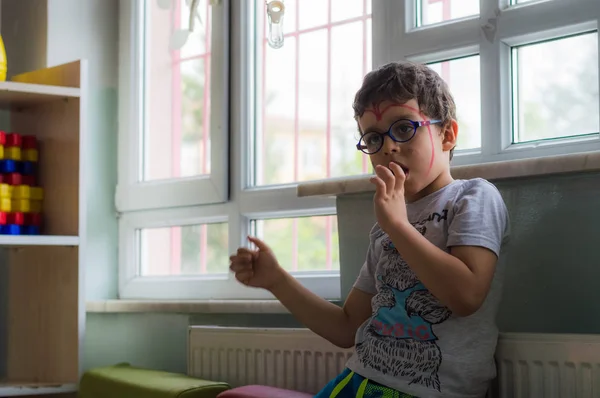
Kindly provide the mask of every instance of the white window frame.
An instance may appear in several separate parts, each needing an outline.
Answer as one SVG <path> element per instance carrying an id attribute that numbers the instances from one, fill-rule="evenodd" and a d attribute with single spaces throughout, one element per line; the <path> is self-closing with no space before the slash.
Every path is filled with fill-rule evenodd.
<path id="1" fill-rule="evenodd" d="M 143 91 L 144 49 L 142 44 L 144 29 L 144 24 L 140 17 L 140 10 L 144 1 L 157 1 L 155 0 L 120 0 L 119 99 L 118 180 L 116 191 L 116 207 L 119 212 L 133 211 L 226 202 L 228 198 L 228 177 L 229 155 L 228 141 L 229 119 L 228 107 L 229 99 L 229 1 L 223 0 L 216 6 L 211 6 L 213 26 L 220 27 L 214 30 L 211 39 L 211 112 L 210 129 L 211 151 L 211 171 L 209 175 L 161 180 L 139 181 L 140 150 L 140 132 L 146 124 L 144 120 L 149 113 L 143 109 Z"/>
<path id="2" fill-rule="evenodd" d="M 229 7 L 231 12 L 231 30 L 220 32 L 213 28 L 213 47 L 222 45 L 223 53 L 213 61 L 212 71 L 222 70 L 225 75 L 215 78 L 230 90 L 220 96 L 213 90 L 213 108 L 222 124 L 212 122 L 211 138 L 218 148 L 211 159 L 222 159 L 223 175 L 215 174 L 206 179 L 140 184 L 135 180 L 138 163 L 128 156 L 135 153 L 138 125 L 131 117 L 136 114 L 138 101 L 132 78 L 139 67 L 135 41 L 136 23 L 132 23 L 131 4 L 141 0 L 121 0 L 121 60 L 119 152 L 119 183 L 116 199 L 119 221 L 119 298 L 124 299 L 171 299 L 187 300 L 202 299 L 241 300 L 273 298 L 268 292 L 243 286 L 227 271 L 220 275 L 185 277 L 138 277 L 139 260 L 135 238 L 137 229 L 227 221 L 230 251 L 247 244 L 250 220 L 257 219 L 336 214 L 335 199 L 330 197 L 297 197 L 297 184 L 251 187 L 251 148 L 254 119 L 252 96 L 254 90 L 253 17 L 254 1 L 212 1 L 213 21 L 221 21 L 224 30 L 228 29 Z M 595 0 L 548 0 L 507 7 L 507 0 L 480 0 L 481 15 L 417 28 L 413 28 L 414 0 L 374 0 L 372 4 L 372 50 L 373 68 L 400 59 L 435 62 L 478 53 L 481 60 L 482 150 L 457 151 L 453 161 L 456 166 L 596 150 L 600 150 L 600 140 L 597 136 L 512 145 L 511 84 L 509 68 L 510 46 L 599 28 L 600 4 Z M 338 271 L 298 273 L 296 278 L 310 290 L 327 299 L 340 299 L 340 276 Z M 486 40 L 483 30 L 495 24 L 496 30 L 490 41 Z M 168 185 L 169 194 L 149 198 Z M 232 54 L 229 68 L 227 54 Z M 504 11 L 496 15 L 497 8 Z"/>
<path id="3" fill-rule="evenodd" d="M 540 0 L 509 6 L 509 0 L 479 0 L 481 14 L 435 24 L 415 27 L 416 15 L 415 0 L 381 0 L 373 3 L 373 18 L 379 18 L 381 24 L 373 24 L 373 40 L 382 44 L 373 48 L 374 67 L 402 59 L 428 63 L 438 62 L 471 55 L 480 54 L 481 106 L 481 148 L 476 150 L 456 150 L 452 163 L 457 166 L 595 151 L 600 150 L 600 135 L 513 144 L 510 53 L 511 47 L 563 36 L 598 30 L 600 15 L 600 2 L 596 0 Z"/>
<path id="4" fill-rule="evenodd" d="M 217 275 L 195 276 L 140 277 L 138 272 L 140 261 L 135 231 L 144 228 L 178 226 L 226 221 L 228 225 L 230 251 L 235 251 L 237 247 L 248 245 L 247 237 L 251 220 L 305 216 L 335 215 L 335 198 L 297 197 L 297 184 L 257 187 L 251 187 L 251 158 L 249 149 L 253 139 L 248 132 L 253 132 L 253 104 L 249 94 L 253 91 L 254 78 L 253 33 L 254 26 L 249 16 L 253 13 L 254 1 L 232 1 L 231 6 L 231 30 L 228 35 L 232 57 L 230 81 L 230 103 L 222 107 L 227 115 L 231 112 L 228 129 L 226 123 L 218 133 L 227 136 L 230 147 L 228 162 L 222 170 L 231 170 L 227 180 L 230 186 L 229 198 L 225 201 L 208 200 L 198 203 L 196 191 L 181 189 L 178 206 L 166 203 L 170 198 L 155 202 L 152 207 L 139 202 L 150 192 L 137 187 L 117 190 L 117 206 L 119 218 L 119 299 L 183 300 L 208 299 L 231 300 L 272 299 L 273 295 L 262 289 L 249 288 L 236 281 L 232 273 L 227 272 Z M 340 298 L 341 291 L 339 270 L 323 272 L 304 272 L 295 274 L 296 280 L 316 294 L 327 299 L 335 300 Z M 121 48 L 121 76 L 131 76 L 135 71 L 132 56 L 135 52 L 136 43 L 134 18 L 127 4 L 132 0 L 121 0 L 121 28 L 128 36 L 122 35 Z M 137 160 L 125 162 L 137 146 L 133 136 L 139 127 L 131 124 L 128 108 L 121 108 L 120 122 L 130 128 L 119 131 L 119 178 L 129 175 L 138 165 Z M 130 77 L 122 80 L 124 88 L 119 94 L 131 110 L 138 100 L 132 96 L 132 83 Z M 213 1 L 213 21 L 216 9 L 226 4 L 228 0 Z M 215 138 L 215 130 L 211 130 L 211 140 Z M 228 20 L 221 11 L 217 14 Z M 168 196 L 176 196 L 172 189 Z M 219 36 L 214 29 L 213 37 Z M 222 264 L 225 271 L 228 264 Z"/>

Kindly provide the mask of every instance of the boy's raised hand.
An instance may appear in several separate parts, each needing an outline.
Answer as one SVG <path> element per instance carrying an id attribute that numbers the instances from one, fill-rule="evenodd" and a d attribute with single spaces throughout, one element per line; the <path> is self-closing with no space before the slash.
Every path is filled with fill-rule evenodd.
<path id="1" fill-rule="evenodd" d="M 375 174 L 370 180 L 376 187 L 376 192 L 374 196 L 374 201 L 375 213 L 378 223 L 383 230 L 389 234 L 396 228 L 404 223 L 408 223 L 406 204 L 404 196 L 404 183 L 406 177 L 401 167 L 395 163 L 390 163 L 390 169 L 378 164 L 375 169 Z"/>
<path id="2" fill-rule="evenodd" d="M 255 244 L 258 250 L 252 250 L 248 248 L 239 248 L 236 254 L 230 256 L 230 268 L 235 274 L 237 280 L 246 285 L 271 290 L 285 275 L 285 271 L 279 264 L 272 250 L 262 241 L 253 237 L 248 237 L 249 241 Z"/>

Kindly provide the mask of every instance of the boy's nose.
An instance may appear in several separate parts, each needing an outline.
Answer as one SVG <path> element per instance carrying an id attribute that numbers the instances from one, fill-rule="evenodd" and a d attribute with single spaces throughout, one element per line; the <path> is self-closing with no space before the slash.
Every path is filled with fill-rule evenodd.
<path id="1" fill-rule="evenodd" d="M 383 150 L 385 154 L 395 153 L 399 151 L 399 147 L 400 147 L 399 143 L 393 141 L 390 137 L 386 137 L 385 136 L 382 150 Z"/>

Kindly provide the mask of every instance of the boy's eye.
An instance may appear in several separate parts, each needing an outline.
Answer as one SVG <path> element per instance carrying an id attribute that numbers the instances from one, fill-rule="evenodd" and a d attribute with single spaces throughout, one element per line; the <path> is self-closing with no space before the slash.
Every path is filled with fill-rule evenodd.
<path id="1" fill-rule="evenodd" d="M 393 125 L 392 131 L 392 135 L 397 139 L 402 141 L 407 139 L 411 137 L 415 130 L 413 124 L 408 121 L 400 121 Z"/>
<path id="2" fill-rule="evenodd" d="M 368 132 L 361 136 L 359 145 L 361 146 L 362 150 L 367 152 L 364 153 L 375 153 L 380 149 L 382 145 L 382 141 L 383 137 L 379 133 L 373 132 Z"/>
<path id="3" fill-rule="evenodd" d="M 378 133 L 374 132 L 369 132 L 371 133 L 366 133 L 362 138 L 363 142 L 368 146 L 375 146 L 380 144 L 382 138 Z"/>
<path id="4" fill-rule="evenodd" d="M 368 143 L 371 144 L 378 144 L 381 140 L 381 136 L 378 134 L 370 134 L 367 138 Z"/>

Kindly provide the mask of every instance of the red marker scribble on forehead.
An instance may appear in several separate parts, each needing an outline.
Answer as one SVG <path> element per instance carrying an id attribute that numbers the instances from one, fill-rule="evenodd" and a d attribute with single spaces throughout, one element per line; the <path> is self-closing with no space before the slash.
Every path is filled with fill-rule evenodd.
<path id="1" fill-rule="evenodd" d="M 380 109 L 380 103 L 373 103 L 371 108 L 366 109 L 364 113 L 373 113 L 375 116 L 377 121 L 381 121 L 384 113 L 391 108 L 396 107 L 405 107 L 409 109 L 413 109 L 412 108 L 404 106 L 403 104 L 393 103 L 387 106 L 383 109 Z"/>
<path id="2" fill-rule="evenodd" d="M 427 119 L 421 110 L 404 104 L 394 103 L 389 104 L 385 108 L 381 109 L 380 107 L 380 103 L 373 103 L 371 108 L 366 109 L 365 113 L 369 112 L 375 115 L 377 121 L 381 121 L 383 116 L 385 112 L 394 107 L 401 107 L 412 111 L 419 114 L 423 121 Z M 431 150 L 431 156 L 427 173 L 428 176 L 432 168 L 435 156 L 433 137 L 430 125 L 427 125 L 430 140 Z"/>

